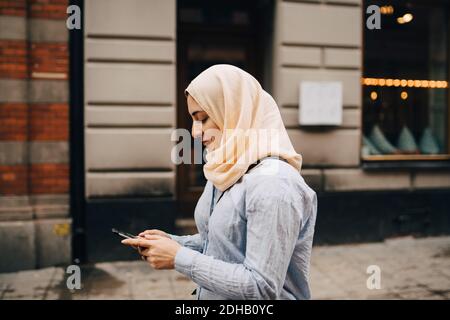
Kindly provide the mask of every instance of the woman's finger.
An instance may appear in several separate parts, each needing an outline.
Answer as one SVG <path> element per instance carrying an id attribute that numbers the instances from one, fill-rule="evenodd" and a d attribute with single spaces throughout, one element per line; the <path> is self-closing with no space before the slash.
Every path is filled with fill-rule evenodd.
<path id="1" fill-rule="evenodd" d="M 141 251 L 141 255 L 146 257 L 150 257 L 151 255 L 148 249 Z"/>
<path id="2" fill-rule="evenodd" d="M 139 236 L 144 237 L 147 235 L 156 235 L 168 237 L 170 238 L 164 231 L 156 229 L 153 229 L 149 230 L 145 230 L 145 231 L 140 233 Z"/>
<path id="3" fill-rule="evenodd" d="M 161 239 L 161 236 L 159 235 L 145 235 L 145 239 L 150 240 L 157 240 Z"/>
<path id="4" fill-rule="evenodd" d="M 139 254 L 144 256 L 148 256 L 150 255 L 149 250 L 150 252 L 150 248 L 138 247 L 137 246 Z"/>
<path id="5" fill-rule="evenodd" d="M 151 244 L 151 242 L 145 239 L 125 239 L 120 242 L 123 244 L 133 246 L 145 247 L 149 247 Z"/>
<path id="6" fill-rule="evenodd" d="M 146 230 L 140 233 L 139 236 L 144 237 L 145 235 L 156 234 L 158 233 L 156 232 L 160 231 L 156 229 L 152 229 L 150 230 Z"/>

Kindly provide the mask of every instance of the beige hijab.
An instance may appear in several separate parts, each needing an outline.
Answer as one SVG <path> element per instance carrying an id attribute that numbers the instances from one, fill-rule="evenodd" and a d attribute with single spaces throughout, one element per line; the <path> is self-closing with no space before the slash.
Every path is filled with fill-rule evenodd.
<path id="1" fill-rule="evenodd" d="M 256 79 L 248 73 L 232 65 L 221 64 L 210 67 L 196 77 L 185 90 L 185 94 L 190 94 L 193 98 L 208 115 L 219 128 L 222 133 L 222 137 L 220 143 L 216 149 L 207 153 L 204 168 L 205 177 L 215 185 L 219 190 L 224 191 L 238 181 L 246 172 L 251 164 L 267 156 L 278 156 L 285 159 L 297 170 L 301 170 L 302 158 L 294 149 L 282 121 L 278 106 L 272 97 L 264 90 Z"/>

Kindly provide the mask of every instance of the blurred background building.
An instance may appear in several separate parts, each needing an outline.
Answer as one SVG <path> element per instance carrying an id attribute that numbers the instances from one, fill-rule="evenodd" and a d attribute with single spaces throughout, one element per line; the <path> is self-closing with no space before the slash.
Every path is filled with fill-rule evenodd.
<path id="1" fill-rule="evenodd" d="M 42 267 L 71 261 L 71 222 L 69 208 L 69 112 L 68 67 L 69 63 L 68 38 L 68 31 L 65 25 L 67 1 L 34 1 L 17 0 L 7 1 L 1 0 L 0 5 L 0 256 L 0 271 L 7 271 Z"/>
<path id="2" fill-rule="evenodd" d="M 449 1 L 408 0 L 404 1 L 321 0 L 297 1 L 267 0 L 252 1 L 98 0 L 72 1 L 82 9 L 83 29 L 69 31 L 65 25 L 67 0 L 0 0 L 0 234 L 1 272 L 79 261 L 89 262 L 132 258 L 135 254 L 122 246 L 110 231 L 112 226 L 132 233 L 153 227 L 176 233 L 194 233 L 193 210 L 205 183 L 201 165 L 174 165 L 171 160 L 173 129 L 192 127 L 182 89 L 197 75 L 211 65 L 219 63 L 233 64 L 253 74 L 276 100 L 294 146 L 304 159 L 302 174 L 320 196 L 315 244 L 372 241 L 402 235 L 433 235 L 450 233 L 450 148 L 448 79 L 449 67 Z M 343 120 L 340 126 L 299 126 L 299 85 L 302 81 L 340 81 L 343 87 Z M 381 29 L 366 28 L 366 8 L 374 3 L 380 8 Z"/>

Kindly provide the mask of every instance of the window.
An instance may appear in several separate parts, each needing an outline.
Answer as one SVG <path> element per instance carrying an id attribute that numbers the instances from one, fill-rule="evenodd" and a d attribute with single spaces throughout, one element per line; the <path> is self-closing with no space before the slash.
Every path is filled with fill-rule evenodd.
<path id="1" fill-rule="evenodd" d="M 363 160 L 449 160 L 449 97 L 448 93 L 449 53 L 448 47 L 449 33 L 448 17 L 449 9 L 449 1 L 413 1 L 365 1 L 365 7 L 376 3 L 381 9 L 381 29 L 375 30 L 364 29 L 364 69 L 362 82 L 363 88 L 363 137 L 361 154 Z"/>

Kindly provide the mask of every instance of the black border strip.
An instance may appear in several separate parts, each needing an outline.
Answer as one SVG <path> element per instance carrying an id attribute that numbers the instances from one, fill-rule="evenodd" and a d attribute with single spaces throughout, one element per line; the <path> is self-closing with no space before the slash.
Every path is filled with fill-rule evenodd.
<path id="1" fill-rule="evenodd" d="M 68 5 L 77 5 L 81 10 L 82 29 L 69 30 L 69 97 L 69 128 L 70 132 L 69 143 L 70 177 L 70 211 L 72 219 L 72 258 L 75 263 L 82 263 L 86 262 L 85 220 L 85 174 L 84 151 L 84 29 L 84 0 L 70 0 Z"/>

